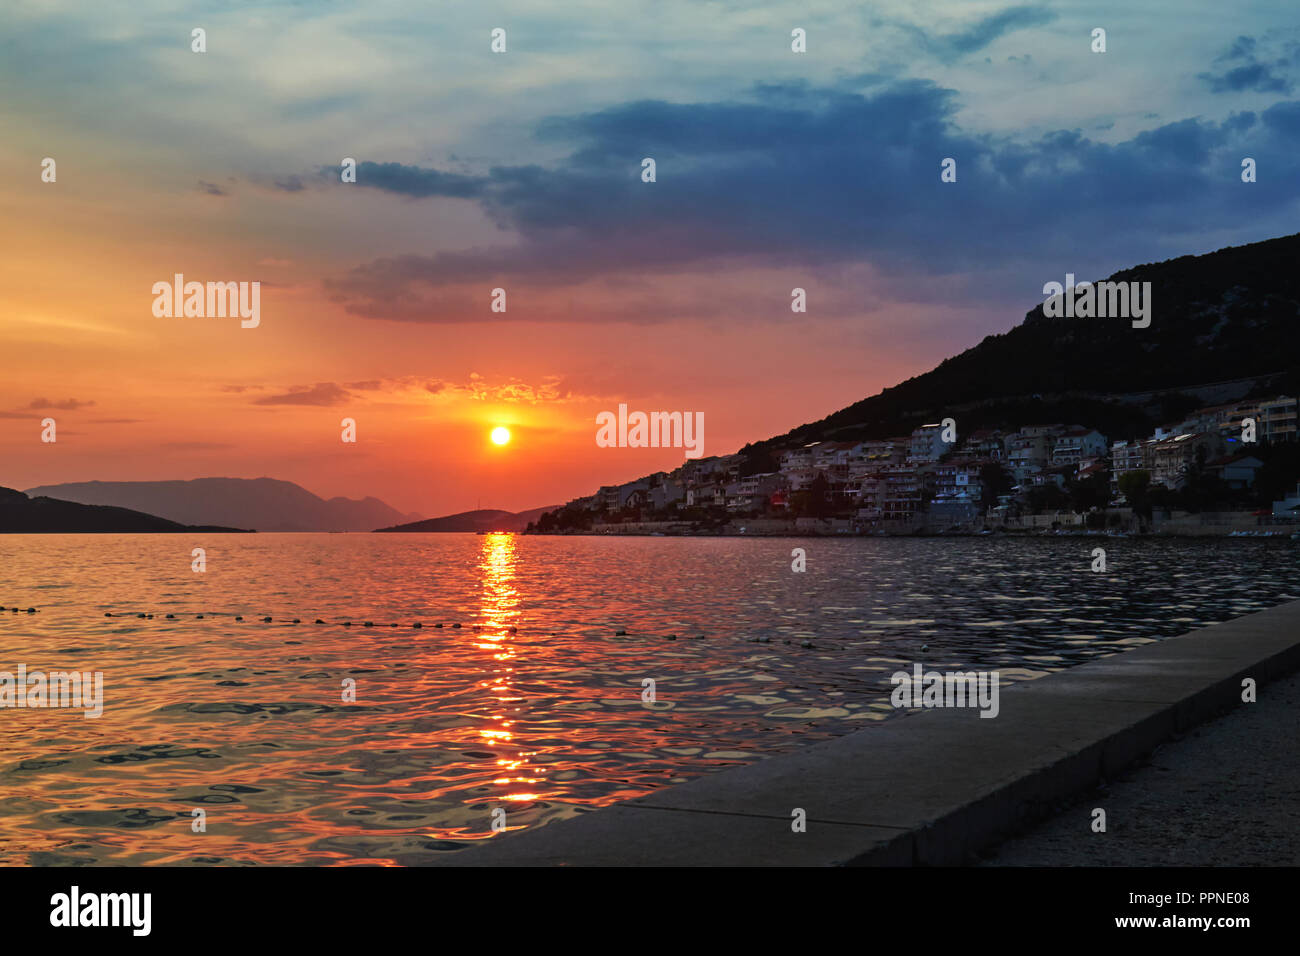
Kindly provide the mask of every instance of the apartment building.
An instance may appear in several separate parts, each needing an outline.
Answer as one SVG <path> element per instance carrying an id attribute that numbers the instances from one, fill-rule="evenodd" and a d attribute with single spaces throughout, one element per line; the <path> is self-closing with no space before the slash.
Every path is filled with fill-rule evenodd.
<path id="1" fill-rule="evenodd" d="M 919 511 L 927 479 L 925 474 L 911 465 L 905 463 L 886 467 L 882 472 L 883 486 L 879 495 L 881 517 L 885 520 L 906 520 L 911 518 Z"/>
<path id="2" fill-rule="evenodd" d="M 1035 475 L 1039 474 L 1049 465 L 1058 435 L 1065 430 L 1063 426 L 1057 425 L 1029 426 L 1022 428 L 1008 439 L 1006 463 L 1018 484 L 1026 484 Z"/>
<path id="3" fill-rule="evenodd" d="M 1051 462 L 1053 466 L 1089 464 L 1105 456 L 1107 449 L 1106 437 L 1095 429 L 1073 428 L 1056 438 L 1051 455 Z"/>
<path id="4" fill-rule="evenodd" d="M 934 484 L 935 500 L 960 498 L 973 499 L 978 503 L 982 494 L 981 470 L 987 462 L 971 458 L 958 460 L 951 460 L 937 465 L 934 469 Z"/>
<path id="5" fill-rule="evenodd" d="M 942 423 L 934 423 L 920 426 L 911 433 L 908 460 L 912 463 L 925 463 L 937 461 L 941 456 L 949 450 L 949 443 L 945 442 L 942 437 L 944 429 Z"/>
<path id="6" fill-rule="evenodd" d="M 1258 404 L 1257 436 L 1261 442 L 1268 443 L 1297 441 L 1297 413 L 1298 403 L 1296 398 L 1281 396 L 1270 400 L 1262 401 Z"/>
<path id="7" fill-rule="evenodd" d="M 725 506 L 729 512 L 762 511 L 773 494 L 787 486 L 783 476 L 778 473 L 764 473 L 748 476 L 727 484 L 725 488 Z"/>
<path id="8" fill-rule="evenodd" d="M 814 463 L 815 448 L 821 443 L 813 443 L 796 449 L 789 449 L 782 451 L 779 458 L 781 472 L 791 472 L 813 468 Z"/>
<path id="9" fill-rule="evenodd" d="M 1003 459 L 1005 452 L 1005 437 L 1000 430 L 981 429 L 974 432 L 965 440 L 961 449 L 968 457 L 985 459 L 996 461 Z"/>
<path id="10" fill-rule="evenodd" d="M 1198 458 L 1202 461 L 1209 461 L 1222 455 L 1225 445 L 1223 438 L 1216 432 L 1202 432 L 1195 434 L 1186 434 L 1171 436 L 1153 442 L 1149 447 L 1150 470 L 1153 485 L 1157 483 L 1176 490 L 1184 484 L 1187 472 L 1197 464 Z"/>

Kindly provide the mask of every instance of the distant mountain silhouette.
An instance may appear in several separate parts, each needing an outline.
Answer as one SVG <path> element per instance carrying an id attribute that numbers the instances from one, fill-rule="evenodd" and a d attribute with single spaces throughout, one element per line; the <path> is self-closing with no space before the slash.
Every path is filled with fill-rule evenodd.
<path id="1" fill-rule="evenodd" d="M 209 526 L 189 526 L 137 511 L 117 507 L 83 504 L 46 497 L 30 498 L 21 491 L 0 487 L 0 533 L 165 533 L 190 532 L 232 533 L 242 531 L 238 528 Z"/>
<path id="2" fill-rule="evenodd" d="M 500 510 L 484 509 L 375 529 L 379 532 L 436 532 L 523 531 L 529 522 L 534 521 L 547 511 L 555 510 L 557 505 L 516 513 Z"/>
<path id="3" fill-rule="evenodd" d="M 381 525 L 421 518 L 418 514 L 402 514 L 373 496 L 358 500 L 339 497 L 325 500 L 290 482 L 273 479 L 204 478 L 185 481 L 80 482 L 36 487 L 26 491 L 30 496 L 43 495 L 83 504 L 111 506 L 149 512 L 181 524 L 230 525 L 265 531 L 368 531 Z"/>

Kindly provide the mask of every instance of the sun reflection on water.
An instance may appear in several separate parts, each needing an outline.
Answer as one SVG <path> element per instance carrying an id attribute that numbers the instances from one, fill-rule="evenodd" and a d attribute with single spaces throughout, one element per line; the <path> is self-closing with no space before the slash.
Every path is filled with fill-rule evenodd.
<path id="1" fill-rule="evenodd" d="M 487 686 L 504 712 L 490 716 L 495 726 L 480 728 L 479 735 L 490 743 L 504 744 L 512 742 L 515 737 L 504 705 L 511 704 L 518 713 L 524 698 L 512 684 L 515 668 L 510 664 L 519 656 L 511 639 L 520 615 L 520 592 L 516 586 L 518 557 L 515 535 L 506 533 L 491 533 L 484 536 L 478 565 L 481 587 L 480 621 L 477 648 L 490 653 L 492 677 Z M 538 793 L 517 792 L 517 785 L 541 782 L 546 770 L 529 764 L 526 753 L 520 752 L 515 760 L 499 759 L 495 763 L 523 773 L 519 776 L 501 777 L 491 782 L 501 789 L 496 799 L 519 802 L 537 799 Z"/>

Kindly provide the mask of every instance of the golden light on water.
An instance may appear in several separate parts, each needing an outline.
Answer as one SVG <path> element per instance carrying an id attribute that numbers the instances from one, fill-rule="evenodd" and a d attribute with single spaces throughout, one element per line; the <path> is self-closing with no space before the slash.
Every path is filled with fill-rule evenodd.
<path id="1" fill-rule="evenodd" d="M 479 614 L 483 629 L 477 648 L 491 652 L 493 677 L 488 685 L 502 712 L 490 717 L 494 725 L 479 729 L 480 738 L 489 744 L 508 744 L 514 740 L 506 705 L 522 700 L 511 684 L 514 668 L 508 663 L 516 658 L 516 651 L 511 645 L 510 632 L 519 615 L 520 595 L 516 587 L 516 538 L 511 534 L 492 533 L 483 538 L 478 567 L 483 596 Z M 545 771 L 532 766 L 521 752 L 519 759 L 496 762 L 510 770 L 526 769 L 539 776 L 498 777 L 492 782 L 504 791 L 497 794 L 499 799 L 515 802 L 530 802 L 540 796 L 532 791 L 512 792 L 518 785 L 544 782 Z M 498 445 L 509 441 L 509 431 L 503 427 L 494 430 L 492 437 Z M 498 438 L 497 432 L 504 432 L 504 438 Z"/>
<path id="2" fill-rule="evenodd" d="M 33 773 L 5 784 L 17 794 L 0 801 L 0 864 L 29 861 L 33 854 L 65 854 L 90 866 L 111 861 L 186 863 L 204 855 L 276 865 L 401 865 L 442 856 L 451 849 L 637 797 L 685 773 L 693 754 L 713 769 L 717 723 L 668 723 L 640 701 L 641 687 L 624 675 L 640 673 L 644 646 L 615 639 L 606 622 L 591 623 L 594 608 L 611 621 L 635 620 L 636 607 L 602 581 L 609 555 L 574 556 L 569 543 L 494 531 L 480 536 L 402 537 L 386 545 L 398 557 L 376 569 L 368 541 L 326 535 L 231 542 L 254 584 L 176 588 L 150 542 L 114 538 L 110 546 L 132 555 L 128 568 L 91 564 L 81 588 L 79 631 L 24 620 L 22 630 L 0 623 L 0 660 L 31 654 L 60 662 L 74 633 L 77 646 L 67 658 L 89 670 L 105 665 L 153 692 L 122 699 L 113 711 L 124 741 L 167 739 L 182 733 L 213 741 L 214 749 L 167 749 L 168 759 L 193 761 L 164 779 L 132 742 L 101 764 L 92 751 L 104 742 L 93 729 L 67 723 L 59 730 L 87 760 L 61 764 L 58 779 Z M 178 783 L 196 794 L 213 785 L 228 801 L 222 827 L 200 836 L 176 827 L 164 840 L 111 823 L 135 818 L 129 806 L 158 806 L 174 796 Z M 12 593 L 15 581 L 48 579 L 50 567 L 72 566 L 83 541 L 31 541 L 8 542 L 0 550 L 0 593 Z M 299 698 L 329 706 L 293 709 L 294 721 L 279 720 L 268 760 L 232 761 L 214 785 L 209 753 L 265 749 L 269 720 Z M 363 674 L 365 713 L 356 722 L 338 719 L 338 693 L 325 663 Z M 700 706 L 725 708 L 741 689 L 726 670 L 714 689 L 693 675 L 677 674 L 675 688 L 699 694 Z M 8 748 L 38 755 L 50 738 L 46 720 L 5 724 Z M 288 620 L 305 612 L 320 616 L 312 653 L 323 669 L 309 672 Z M 54 818 L 43 809 L 65 787 L 81 808 L 105 815 L 106 825 Z M 108 623 L 101 614 L 129 603 L 156 616 Z M 633 576 L 653 574 L 660 552 L 653 548 L 631 566 Z M 339 569 L 359 587 L 341 597 L 335 593 Z M 204 640 L 202 669 L 192 663 L 195 640 Z M 277 577 L 301 582 L 302 594 L 271 581 Z M 741 698 L 741 718 L 752 723 L 754 705 Z M 342 627 L 361 613 L 374 627 Z M 264 660 L 255 675 L 247 665 L 250 651 Z M 264 610 L 275 619 L 268 626 L 249 620 Z M 213 612 L 166 619 L 166 611 Z M 268 789 L 268 767 L 284 768 Z M 102 786 L 111 765 L 115 793 Z"/>

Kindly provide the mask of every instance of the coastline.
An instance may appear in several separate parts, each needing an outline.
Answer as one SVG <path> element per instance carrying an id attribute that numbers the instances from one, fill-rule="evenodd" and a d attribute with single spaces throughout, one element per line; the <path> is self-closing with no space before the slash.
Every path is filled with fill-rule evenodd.
<path id="1" fill-rule="evenodd" d="M 1220 539 L 1225 538 L 1244 539 L 1293 540 L 1300 531 L 1300 525 L 1273 529 L 1245 530 L 1232 526 L 1205 525 L 1194 529 L 1186 527 L 1159 528 L 1143 532 L 1073 528 L 1020 528 L 992 527 L 988 529 L 934 528 L 851 530 L 837 529 L 830 525 L 776 528 L 736 524 L 715 528 L 700 528 L 688 522 L 647 522 L 625 525 L 610 525 L 581 530 L 544 531 L 528 530 L 517 533 L 529 535 L 599 537 L 620 536 L 792 538 L 824 537 L 845 538 L 939 538 L 943 537 L 1004 538 L 1078 537 L 1100 539 Z"/>

